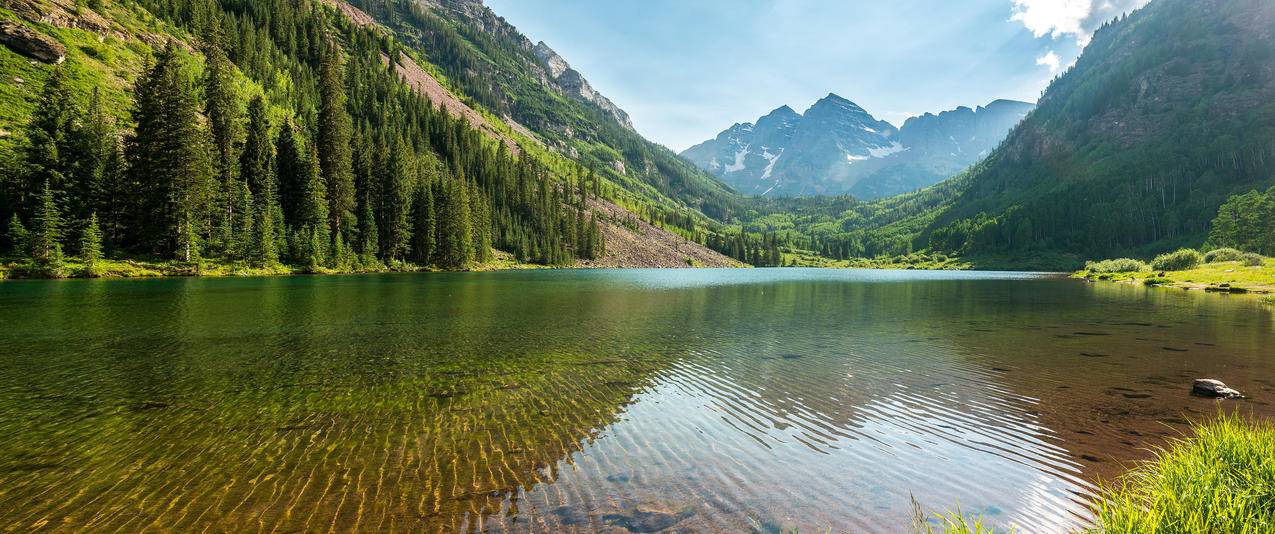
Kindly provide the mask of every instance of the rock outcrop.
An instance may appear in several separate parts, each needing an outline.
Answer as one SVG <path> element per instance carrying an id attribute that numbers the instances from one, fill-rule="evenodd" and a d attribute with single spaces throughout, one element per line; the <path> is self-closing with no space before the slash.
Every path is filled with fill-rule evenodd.
<path id="1" fill-rule="evenodd" d="M 66 58 L 66 49 L 62 44 L 50 37 L 12 20 L 0 21 L 0 42 L 17 53 L 40 62 L 51 64 L 61 64 Z"/>
<path id="2" fill-rule="evenodd" d="M 565 96 L 583 102 L 593 104 L 609 115 L 620 125 L 630 130 L 634 129 L 630 118 L 626 112 L 618 107 L 606 97 L 594 90 L 585 78 L 579 72 L 575 70 L 555 51 L 542 41 L 534 47 L 533 51 L 538 59 L 544 64 L 550 79 Z"/>

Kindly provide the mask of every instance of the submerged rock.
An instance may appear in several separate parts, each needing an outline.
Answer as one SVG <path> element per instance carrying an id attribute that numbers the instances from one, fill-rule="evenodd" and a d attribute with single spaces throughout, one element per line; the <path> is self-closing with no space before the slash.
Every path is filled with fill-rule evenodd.
<path id="1" fill-rule="evenodd" d="M 1224 383 L 1218 380 L 1212 379 L 1197 379 L 1193 381 L 1192 394 L 1194 395 L 1211 398 L 1232 399 L 1244 398 L 1244 396 L 1238 391 L 1229 387 Z"/>

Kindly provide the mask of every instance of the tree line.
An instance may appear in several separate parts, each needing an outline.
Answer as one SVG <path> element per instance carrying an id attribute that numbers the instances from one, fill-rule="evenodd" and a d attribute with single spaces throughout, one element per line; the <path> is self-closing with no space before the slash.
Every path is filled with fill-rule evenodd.
<path id="1" fill-rule="evenodd" d="M 556 177 L 528 157 L 515 158 L 460 119 L 451 117 L 401 82 L 393 65 L 404 51 L 384 35 L 354 26 L 311 2 L 279 1 L 157 0 L 143 3 L 151 12 L 199 36 L 199 51 L 191 53 L 174 43 L 156 51 L 135 83 L 130 129 L 114 120 L 97 90 L 79 107 L 60 66 L 49 76 L 25 133 L 17 170 L 5 183 L 0 215 L 8 214 L 5 246 L 47 268 L 56 268 L 63 247 L 83 257 L 110 253 L 194 262 L 207 257 L 266 267 L 285 263 L 318 269 L 357 270 L 407 264 L 459 270 L 490 259 L 493 247 L 509 251 L 522 261 L 556 264 L 600 256 L 605 248 L 598 221 L 585 206 L 598 181 L 581 170 L 573 177 Z"/>

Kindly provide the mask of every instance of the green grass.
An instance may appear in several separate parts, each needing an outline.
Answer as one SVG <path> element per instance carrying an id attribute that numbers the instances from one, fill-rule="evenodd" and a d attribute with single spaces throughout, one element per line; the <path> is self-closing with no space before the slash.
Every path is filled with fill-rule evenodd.
<path id="1" fill-rule="evenodd" d="M 1275 532 L 1275 428 L 1268 422 L 1259 422 L 1223 414 L 1212 420 L 1195 426 L 1193 437 L 1175 440 L 1157 451 L 1155 458 L 1136 467 L 1115 484 L 1104 488 L 1093 506 L 1097 522 L 1091 533 L 1234 533 L 1238 534 Z"/>
<path id="2" fill-rule="evenodd" d="M 958 506 L 956 511 L 945 514 L 933 514 L 928 517 L 914 497 L 913 502 L 913 520 L 912 533 L 917 534 L 992 534 L 996 531 L 989 526 L 984 525 L 981 517 L 970 519 L 963 514 Z M 1005 532 L 1015 532 L 1011 529 Z"/>
<path id="3" fill-rule="evenodd" d="M 322 269 L 312 273 L 307 267 L 281 264 L 270 266 L 257 266 L 246 263 L 216 260 L 203 260 L 197 263 L 183 262 L 173 260 L 109 259 L 98 260 L 95 273 L 90 275 L 86 264 L 78 258 L 68 257 L 65 261 L 60 278 L 134 278 L 207 276 L 218 277 L 278 276 L 310 274 L 345 274 L 387 272 L 425 272 L 433 269 L 402 263 L 389 266 L 359 267 L 346 270 Z M 0 280 L 27 278 L 50 278 L 48 274 L 39 269 L 28 259 L 0 259 Z M 547 268 L 540 265 L 522 263 L 507 252 L 493 251 L 492 259 L 488 262 L 471 266 L 469 271 L 486 271 Z"/>
<path id="4" fill-rule="evenodd" d="M 1160 271 L 1152 270 L 1128 271 L 1124 268 L 1116 269 L 1113 262 L 1126 260 L 1113 260 L 1087 263 L 1087 269 L 1077 272 L 1075 276 L 1096 280 L 1105 280 L 1163 286 L 1238 292 L 1275 293 L 1275 259 L 1270 258 L 1252 257 L 1257 255 L 1246 254 L 1246 259 L 1238 261 L 1218 261 L 1200 264 L 1191 269 Z M 1137 260 L 1127 260 L 1130 264 Z"/>
<path id="5" fill-rule="evenodd" d="M 901 269 L 924 270 L 966 270 L 972 268 L 972 264 L 960 258 L 938 254 L 916 253 L 898 256 L 885 256 L 878 258 L 857 258 L 842 260 L 825 258 L 812 251 L 800 250 L 784 252 L 784 265 L 794 267 L 842 268 L 863 269 Z"/>
<path id="6" fill-rule="evenodd" d="M 1173 440 L 1163 447 L 1156 449 L 1154 458 L 1137 465 L 1114 483 L 1103 486 L 1091 506 L 1096 521 L 1086 534 L 1230 533 L 1235 534 L 1254 534 L 1275 532 L 1275 427 L 1270 422 L 1243 418 L 1238 415 L 1221 413 L 1211 421 L 1193 424 L 1193 436 Z M 959 511 L 927 516 L 913 499 L 914 515 L 912 531 L 921 534 L 981 534 L 995 532 L 979 519 L 968 519 Z"/>

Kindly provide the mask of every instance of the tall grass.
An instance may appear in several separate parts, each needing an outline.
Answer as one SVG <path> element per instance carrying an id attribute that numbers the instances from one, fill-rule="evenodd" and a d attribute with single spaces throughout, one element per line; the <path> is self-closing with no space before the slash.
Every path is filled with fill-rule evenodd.
<path id="1" fill-rule="evenodd" d="M 1104 489 L 1093 505 L 1097 522 L 1093 532 L 1120 534 L 1167 533 L 1217 533 L 1254 534 L 1275 532 L 1275 428 L 1270 423 L 1245 420 L 1239 416 L 1223 414 L 1211 421 L 1196 425 L 1194 438 L 1175 440 L 1156 452 L 1156 457 L 1130 471 L 1117 483 Z"/>
<path id="2" fill-rule="evenodd" d="M 927 515 L 917 500 L 913 496 L 912 500 L 913 514 L 913 521 L 912 530 L 913 534 L 992 534 L 996 532 L 993 528 L 983 525 L 982 518 L 969 519 L 963 515 L 958 505 L 954 513 Z M 1005 532 L 1013 532 L 1012 529 Z"/>
<path id="3" fill-rule="evenodd" d="M 1193 269 L 1203 263 L 1204 259 L 1203 255 L 1199 251 L 1184 248 L 1171 253 L 1163 254 L 1156 257 L 1151 264 L 1154 270 L 1161 271 L 1181 271 Z"/>
<path id="4" fill-rule="evenodd" d="M 1218 248 L 1204 253 L 1204 263 L 1212 263 L 1232 261 L 1239 261 L 1243 258 L 1244 252 L 1233 248 Z"/>
<path id="5" fill-rule="evenodd" d="M 1270 423 L 1222 413 L 1211 421 L 1194 424 L 1194 436 L 1175 440 L 1157 450 L 1154 459 L 1139 464 L 1116 482 L 1103 488 L 1092 505 L 1096 523 L 1085 534 L 1258 534 L 1275 533 L 1275 427 Z M 914 517 L 912 531 L 918 534 L 989 534 L 995 531 L 978 521 L 965 518 L 960 511 L 927 517 L 913 498 Z"/>
<path id="6" fill-rule="evenodd" d="M 1092 262 L 1094 261 L 1086 262 L 1085 270 L 1091 273 L 1105 274 L 1110 273 L 1128 273 L 1147 272 L 1151 270 L 1150 266 L 1146 263 L 1139 260 L 1127 258 L 1118 258 Z"/>

